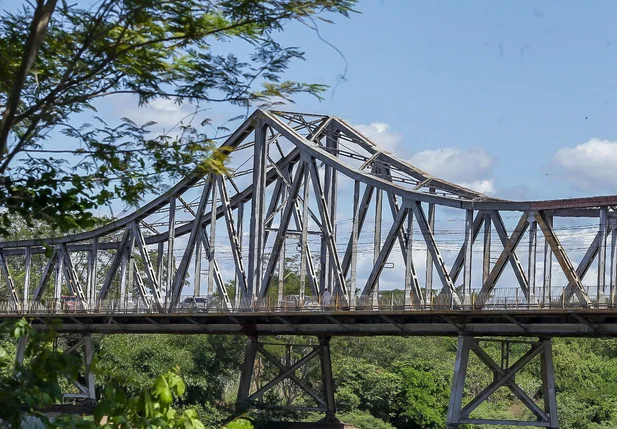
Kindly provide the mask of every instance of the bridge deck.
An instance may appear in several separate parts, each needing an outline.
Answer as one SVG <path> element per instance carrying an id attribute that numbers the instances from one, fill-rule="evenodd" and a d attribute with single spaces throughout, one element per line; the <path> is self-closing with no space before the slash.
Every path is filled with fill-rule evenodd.
<path id="1" fill-rule="evenodd" d="M 129 313 L 106 314 L 93 312 L 30 316 L 35 329 L 48 329 L 52 320 L 57 331 L 67 333 L 165 333 L 188 334 L 291 335 L 363 336 L 380 335 L 419 336 L 455 336 L 461 334 L 468 334 L 476 336 L 586 336 L 597 337 L 617 335 L 617 309 L 579 309 L 525 310 L 476 310 L 360 311 L 304 312 L 292 311 L 240 313 Z M 23 316 L 18 314 L 0 315 L 0 321 Z"/>

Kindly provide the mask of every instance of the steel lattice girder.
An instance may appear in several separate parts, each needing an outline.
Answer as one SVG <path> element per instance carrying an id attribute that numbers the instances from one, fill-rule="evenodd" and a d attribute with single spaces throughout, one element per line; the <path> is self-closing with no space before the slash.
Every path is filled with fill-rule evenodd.
<path id="1" fill-rule="evenodd" d="M 401 250 L 404 272 L 404 307 L 409 310 L 432 304 L 439 296 L 433 295 L 432 275 L 435 270 L 453 309 L 471 305 L 480 310 L 491 300 L 507 265 L 511 266 L 522 295 L 529 304 L 536 287 L 536 242 L 545 241 L 542 305 L 551 294 L 553 270 L 549 264 L 554 256 L 568 283 L 557 300 L 564 306 L 605 305 L 605 272 L 609 272 L 611 305 L 617 285 L 616 217 L 617 196 L 545 201 L 507 201 L 494 198 L 437 178 L 384 151 L 339 117 L 257 110 L 230 135 L 221 148 L 233 157 L 249 150 L 252 167 L 247 186 L 241 189 L 236 183 L 238 176 L 218 177 L 197 172 L 186 177 L 164 194 L 123 218 L 88 232 L 49 239 L 0 242 L 0 287 L 7 290 L 16 311 L 23 311 L 42 300 L 51 277 L 56 279 L 55 300 L 60 299 L 64 286 L 83 303 L 84 308 L 99 308 L 114 295 L 109 293 L 120 286 L 120 299 L 127 300 L 134 288 L 141 299 L 155 304 L 158 311 L 167 312 L 177 308 L 191 286 L 195 295 L 201 295 L 202 253 L 207 257 L 208 290 L 212 293 L 214 284 L 223 304 L 222 311 L 251 307 L 257 298 L 266 299 L 276 270 L 284 270 L 285 241 L 297 237 L 301 256 L 301 285 L 308 283 L 314 296 L 326 290 L 338 296 L 337 304 L 354 307 L 357 284 L 359 240 L 367 231 L 367 214 L 374 205 L 376 219 L 386 216 L 392 220 L 384 241 L 376 224 L 372 246 L 374 259 L 371 267 L 361 267 L 366 278 L 361 295 L 377 297 L 381 277 L 392 252 Z M 575 270 L 572 256 L 565 251 L 552 220 L 562 217 L 600 219 L 597 234 Z M 459 209 L 465 216 L 467 226 L 459 230 L 465 238 L 453 262 L 447 265 L 438 236 L 440 218 L 436 215 L 442 208 Z M 426 250 L 426 284 L 419 281 L 416 267 L 420 266 L 412 241 L 414 227 Z M 596 302 L 589 296 L 584 278 L 594 260 L 598 262 Z M 352 206 L 350 233 L 344 237 L 337 228 L 337 212 Z M 16 284 L 10 273 L 14 258 L 25 258 L 27 268 L 23 284 Z M 472 265 L 472 247 L 484 226 L 483 264 Z M 515 251 L 530 230 L 527 271 Z M 503 248 L 496 261 L 491 265 L 491 233 L 495 232 Z M 226 285 L 228 271 L 238 284 L 238 298 L 232 304 Z M 506 213 L 520 214 L 520 222 L 509 236 L 504 219 Z M 231 249 L 231 269 L 222 268 L 217 249 Z M 308 238 L 312 233 L 321 236 L 320 252 L 311 251 Z M 340 190 L 345 179 L 354 181 L 354 200 Z M 195 187 L 202 191 L 197 203 L 187 196 Z M 162 214 L 168 220 L 159 225 L 150 220 Z M 30 293 L 30 278 L 38 279 L 38 287 Z M 461 272 L 465 273 L 461 292 L 456 284 Z M 87 261 L 76 265 L 79 254 L 87 254 Z M 387 197 L 387 210 L 380 203 L 381 195 Z M 221 235 L 217 220 L 226 224 Z M 320 259 L 320 269 L 313 267 L 314 259 Z M 610 270 L 606 268 L 606 256 L 610 256 Z M 39 261 L 35 272 L 32 257 Z M 248 230 L 248 239 L 241 233 Z"/>

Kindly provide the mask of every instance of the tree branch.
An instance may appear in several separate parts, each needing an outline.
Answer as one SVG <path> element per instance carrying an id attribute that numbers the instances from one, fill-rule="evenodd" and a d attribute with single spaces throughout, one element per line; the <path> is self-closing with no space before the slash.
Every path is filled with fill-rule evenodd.
<path id="1" fill-rule="evenodd" d="M 47 0 L 47 3 L 43 3 L 44 0 L 39 0 L 37 4 L 31 25 L 28 39 L 25 46 L 24 55 L 19 71 L 14 81 L 4 114 L 0 123 L 0 154 L 4 154 L 7 149 L 7 141 L 10 130 L 13 125 L 15 115 L 20 99 L 21 93 L 27 77 L 37 57 L 40 48 L 42 44 L 53 12 L 56 6 L 57 0 Z"/>

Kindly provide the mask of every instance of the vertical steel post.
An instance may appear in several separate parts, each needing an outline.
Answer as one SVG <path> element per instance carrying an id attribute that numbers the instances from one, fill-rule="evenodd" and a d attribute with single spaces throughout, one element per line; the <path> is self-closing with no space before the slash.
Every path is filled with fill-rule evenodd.
<path id="1" fill-rule="evenodd" d="M 88 263 L 88 302 L 90 306 L 94 305 L 96 297 L 97 276 L 98 272 L 98 237 L 94 237 L 92 243 L 92 247 L 89 254 Z"/>
<path id="2" fill-rule="evenodd" d="M 218 211 L 217 182 L 219 180 L 219 176 L 213 176 L 212 178 L 213 182 L 211 192 L 212 192 L 211 201 L 210 235 L 209 240 L 209 248 L 207 249 L 208 267 L 208 272 L 207 293 L 208 297 L 212 297 L 214 290 L 214 270 L 216 239 L 216 227 Z"/>
<path id="3" fill-rule="evenodd" d="M 128 244 L 127 247 L 117 249 L 120 252 L 122 252 L 121 266 L 120 271 L 120 309 L 125 307 L 126 294 L 127 284 L 127 274 L 129 262 L 131 261 L 128 248 Z M 132 235 L 129 235 L 129 241 L 132 241 Z"/>
<path id="4" fill-rule="evenodd" d="M 129 241 L 128 258 L 128 266 L 127 285 L 125 302 L 127 303 L 132 300 L 133 294 L 133 288 L 135 268 L 134 259 L 134 253 L 133 255 L 135 239 L 134 235 L 132 235 Z"/>
<path id="5" fill-rule="evenodd" d="M 491 221 L 491 217 L 488 213 L 484 215 L 483 223 L 484 221 L 484 236 L 483 259 L 483 271 L 482 284 L 484 284 L 488 279 L 491 267 L 491 236 L 492 232 Z"/>
<path id="6" fill-rule="evenodd" d="M 54 295 L 55 305 L 57 309 L 61 308 L 62 284 L 63 260 L 63 258 L 59 250 L 59 254 L 56 260 L 55 271 L 55 282 Z"/>
<path id="7" fill-rule="evenodd" d="M 608 207 L 600 207 L 599 228 L 599 235 L 600 239 L 598 251 L 598 263 L 597 286 L 597 305 L 600 306 L 601 300 L 605 300 L 606 279 L 605 281 L 606 267 L 606 254 L 607 238 L 608 216 Z"/>
<path id="8" fill-rule="evenodd" d="M 31 259 L 31 248 L 26 246 L 25 253 L 25 273 L 24 278 L 23 301 L 23 307 L 24 311 L 28 310 L 29 291 L 30 285 L 30 281 Z"/>
<path id="9" fill-rule="evenodd" d="M 176 204 L 176 196 L 171 196 L 169 203 L 169 217 L 168 221 L 169 227 L 168 235 L 167 258 L 166 288 L 165 299 L 165 307 L 169 304 L 171 299 L 171 295 L 173 287 L 175 266 L 174 261 L 174 252 L 175 230 Z"/>
<path id="10" fill-rule="evenodd" d="M 380 254 L 382 241 L 381 239 L 382 229 L 382 225 L 383 191 L 377 187 L 376 191 L 375 210 L 375 223 L 373 243 L 373 264 L 376 264 Z M 372 294 L 372 306 L 379 306 L 379 278 L 375 282 Z"/>
<path id="11" fill-rule="evenodd" d="M 356 180 L 354 182 L 354 195 L 352 219 L 351 244 L 350 288 L 349 295 L 349 303 L 352 308 L 355 307 L 357 280 L 357 259 L 358 241 L 359 231 L 360 209 L 360 181 Z"/>
<path id="12" fill-rule="evenodd" d="M 553 254 L 549 242 L 545 238 L 544 257 L 544 279 L 543 283 L 542 300 L 544 305 L 548 298 L 548 306 L 551 307 L 552 295 L 552 258 Z M 552 227 L 553 223 L 552 216 L 546 214 L 546 220 L 548 225 Z"/>
<path id="13" fill-rule="evenodd" d="M 411 308 L 412 302 L 411 298 L 412 288 L 412 283 L 414 274 L 413 267 L 413 218 L 414 214 L 412 210 L 408 210 L 407 217 L 407 225 L 405 239 L 405 256 L 406 260 L 405 269 L 405 291 L 404 304 L 406 309 Z"/>
<path id="14" fill-rule="evenodd" d="M 195 262 L 194 292 L 193 294 L 195 298 L 201 296 L 201 273 L 202 251 L 203 247 L 199 239 L 196 244 L 195 255 Z"/>
<path id="15" fill-rule="evenodd" d="M 617 229 L 614 227 L 612 227 L 611 234 L 611 256 L 610 279 L 610 300 L 611 308 L 614 304 L 615 298 L 615 293 L 617 289 Z"/>
<path id="16" fill-rule="evenodd" d="M 535 299 L 536 291 L 536 260 L 537 238 L 537 223 L 534 217 L 529 217 L 529 240 L 528 263 L 528 280 L 527 301 L 528 305 L 531 304 L 531 300 Z"/>
<path id="17" fill-rule="evenodd" d="M 250 225 L 249 252 L 249 257 L 247 281 L 248 296 L 251 301 L 255 293 L 261 291 L 261 286 L 263 271 L 262 266 L 264 242 L 264 203 L 266 183 L 265 179 L 267 151 L 266 127 L 260 119 L 255 126 L 255 138 L 253 162 L 253 182 L 252 209 Z"/>
<path id="18" fill-rule="evenodd" d="M 284 292 L 285 268 L 285 239 L 284 237 L 281 247 L 279 256 L 278 279 L 278 285 L 277 302 L 279 307 L 282 305 Z M 301 300 L 298 304 L 299 304 L 300 308 L 302 307 L 303 303 Z"/>
<path id="19" fill-rule="evenodd" d="M 308 241 L 308 230 L 309 208 L 309 187 L 310 173 L 308 168 L 305 168 L 303 178 L 304 184 L 303 195 L 303 199 L 301 227 L 302 228 L 300 240 L 300 249 L 301 253 L 300 258 L 300 289 L 299 293 L 301 301 L 303 302 L 306 286 L 307 258 L 309 258 L 307 245 Z"/>
<path id="20" fill-rule="evenodd" d="M 239 252 L 242 259 L 243 230 L 244 216 L 244 203 L 239 203 L 237 210 L 237 226 L 238 248 Z M 240 299 L 242 295 L 240 288 L 242 282 L 240 278 L 240 273 L 236 269 L 235 280 L 235 290 L 234 301 L 236 310 L 239 307 Z"/>
<path id="21" fill-rule="evenodd" d="M 323 188 L 326 205 L 328 208 L 330 216 L 330 223 L 332 226 L 332 234 L 336 242 L 336 205 L 337 173 L 336 169 L 326 164 L 324 178 L 324 188 Z M 322 255 L 326 255 L 321 268 L 324 275 L 319 278 L 325 282 L 325 287 L 320 287 L 323 293 L 326 287 L 331 292 L 333 292 L 334 268 L 332 259 L 332 255 L 329 256 L 327 240 L 322 240 Z M 338 133 L 334 127 L 329 126 L 326 135 L 326 150 L 334 156 L 338 156 Z"/>
<path id="22" fill-rule="evenodd" d="M 466 210 L 465 229 L 465 251 L 464 270 L 463 293 L 463 304 L 467 305 L 471 305 L 472 287 L 472 263 L 473 253 L 472 255 L 473 239 L 474 210 Z"/>
<path id="23" fill-rule="evenodd" d="M 159 241 L 157 248 L 157 258 L 156 262 L 157 266 L 157 283 L 159 286 L 159 293 L 163 293 L 164 286 L 162 282 L 163 278 L 164 262 L 164 241 Z"/>
<path id="24" fill-rule="evenodd" d="M 433 277 L 433 271 L 434 267 L 432 255 L 427 245 L 426 264 L 426 273 L 425 294 L 426 304 L 431 305 L 433 297 L 432 285 Z M 428 203 L 428 213 L 427 218 L 429 230 L 431 234 L 434 234 L 435 216 L 435 203 Z M 435 188 L 429 188 L 429 193 L 435 193 Z"/>

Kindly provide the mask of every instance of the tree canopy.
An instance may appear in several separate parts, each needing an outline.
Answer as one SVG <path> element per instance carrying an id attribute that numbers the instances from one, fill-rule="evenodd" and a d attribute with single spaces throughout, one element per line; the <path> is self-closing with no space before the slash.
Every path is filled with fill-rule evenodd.
<path id="1" fill-rule="evenodd" d="M 92 226 L 92 210 L 117 198 L 135 205 L 145 192 L 156 189 L 162 179 L 171 180 L 196 169 L 223 170 L 223 153 L 206 160 L 213 152 L 214 140 L 203 130 L 209 119 L 198 124 L 188 121 L 178 126 L 177 132 L 160 135 L 150 133 L 153 123 L 138 124 L 127 118 L 103 118 L 96 116 L 97 100 L 117 94 L 132 94 L 142 106 L 161 98 L 194 105 L 196 112 L 208 103 L 227 102 L 247 108 L 255 103 L 288 100 L 299 92 L 318 96 L 324 89 L 324 85 L 286 80 L 283 76 L 292 61 L 302 59 L 305 54 L 297 47 L 281 45 L 277 38 L 286 25 L 293 22 L 328 22 L 332 15 L 348 16 L 356 0 L 101 0 L 89 4 L 50 0 L 37 0 L 0 15 L 0 150 L 0 205 L 4 232 L 12 214 L 18 214 L 28 220 L 39 219 L 61 229 Z M 89 113 L 91 118 L 80 125 L 81 114 Z M 246 58 L 235 52 L 247 52 Z"/>

